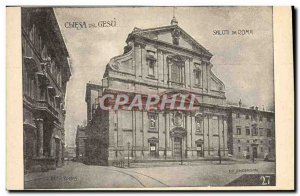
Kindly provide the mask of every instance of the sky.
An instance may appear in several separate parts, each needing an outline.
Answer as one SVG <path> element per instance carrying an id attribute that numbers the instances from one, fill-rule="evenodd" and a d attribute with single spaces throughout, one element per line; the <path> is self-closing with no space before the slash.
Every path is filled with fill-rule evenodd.
<path id="1" fill-rule="evenodd" d="M 214 66 L 212 70 L 217 77 L 224 82 L 226 91 L 227 103 L 236 105 L 241 98 L 244 106 L 256 106 L 270 110 L 274 109 L 273 45 L 272 36 L 272 7 L 177 7 L 174 12 L 179 26 L 213 54 L 211 61 Z M 75 146 L 76 126 L 84 123 L 86 119 L 85 86 L 89 82 L 100 84 L 106 66 L 111 58 L 122 54 L 127 36 L 135 27 L 142 28 L 150 28 L 170 25 L 173 14 L 173 7 L 139 7 L 89 8 L 55 8 L 55 13 L 69 52 L 71 63 L 72 75 L 67 85 L 66 104 L 66 115 L 65 126 L 67 146 Z M 116 20 L 116 27 L 79 28 L 66 28 L 70 22 L 84 22 L 88 24 Z M 213 35 L 216 30 L 229 30 L 230 32 L 240 30 L 252 30 L 252 35 Z"/>

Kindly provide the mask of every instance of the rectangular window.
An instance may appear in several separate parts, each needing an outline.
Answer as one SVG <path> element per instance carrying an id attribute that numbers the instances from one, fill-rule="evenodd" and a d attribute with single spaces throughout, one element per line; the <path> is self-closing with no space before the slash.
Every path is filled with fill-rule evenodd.
<path id="1" fill-rule="evenodd" d="M 248 119 L 249 119 L 249 115 L 246 115 L 245 118 Z"/>
<path id="2" fill-rule="evenodd" d="M 237 135 L 241 135 L 241 128 L 239 127 L 237 127 Z"/>
<path id="3" fill-rule="evenodd" d="M 194 79 L 195 85 L 200 86 L 202 86 L 202 79 L 201 70 L 199 69 L 195 69 L 194 72 Z"/>
<path id="4" fill-rule="evenodd" d="M 238 148 L 238 152 L 241 152 L 241 148 L 239 146 Z"/>
<path id="5" fill-rule="evenodd" d="M 54 100 L 54 96 L 51 94 L 49 94 L 49 98 L 50 104 L 54 107 L 55 107 Z"/>
<path id="6" fill-rule="evenodd" d="M 236 118 L 240 118 L 240 113 L 237 113 L 236 116 Z"/>
<path id="7" fill-rule="evenodd" d="M 252 129 L 252 135 L 254 136 L 258 135 L 258 131 L 256 127 L 255 127 L 253 128 Z"/>
<path id="8" fill-rule="evenodd" d="M 153 59 L 147 59 L 148 73 L 148 75 L 153 77 L 154 75 L 155 77 L 155 65 L 156 61 Z"/>
<path id="9" fill-rule="evenodd" d="M 183 81 L 183 71 L 182 64 L 180 62 L 174 61 L 173 62 L 171 66 L 171 78 L 173 82 L 182 83 Z"/>
<path id="10" fill-rule="evenodd" d="M 261 128 L 259 130 L 259 135 L 262 136 L 264 135 L 264 130 L 265 129 Z"/>
<path id="11" fill-rule="evenodd" d="M 246 128 L 246 135 L 250 135 L 250 128 Z"/>
<path id="12" fill-rule="evenodd" d="M 24 74 L 25 82 L 24 87 L 25 85 L 25 89 L 24 93 L 27 95 L 32 98 L 36 98 L 34 96 L 35 87 L 36 88 L 34 76 L 33 74 L 27 72 L 27 70 L 25 70 Z"/>

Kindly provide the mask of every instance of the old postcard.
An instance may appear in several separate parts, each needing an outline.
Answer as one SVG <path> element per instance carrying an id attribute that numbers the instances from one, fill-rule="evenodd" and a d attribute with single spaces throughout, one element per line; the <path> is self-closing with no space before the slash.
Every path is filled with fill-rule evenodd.
<path id="1" fill-rule="evenodd" d="M 294 190 L 294 140 L 292 14 L 291 7 L 238 7 L 29 7 L 7 7 L 7 190 L 59 189 L 96 190 Z"/>

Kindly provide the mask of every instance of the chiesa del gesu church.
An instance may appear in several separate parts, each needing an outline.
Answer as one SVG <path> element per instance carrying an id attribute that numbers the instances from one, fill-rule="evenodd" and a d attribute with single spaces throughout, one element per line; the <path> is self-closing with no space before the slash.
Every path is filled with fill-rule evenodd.
<path id="1" fill-rule="evenodd" d="M 274 113 L 261 110 L 257 108 L 243 108 L 241 103 L 235 107 L 226 105 L 225 85 L 212 71 L 213 66 L 211 62 L 212 54 L 179 26 L 177 21 L 174 17 L 169 26 L 145 29 L 134 28 L 127 38 L 123 54 L 112 58 L 106 67 L 101 85 L 88 83 L 86 87 L 87 119 L 88 123 L 85 130 L 84 147 L 84 162 L 90 164 L 109 165 L 119 160 L 125 160 L 129 157 L 131 161 L 146 160 L 174 160 L 183 158 L 184 160 L 201 159 L 208 157 L 228 157 L 228 155 L 241 156 L 245 153 L 250 155 L 254 154 L 258 158 L 263 158 L 266 152 L 274 152 Z M 196 109 L 183 108 L 176 110 L 166 109 L 155 109 L 151 110 L 139 109 L 130 109 L 104 110 L 99 103 L 99 99 L 108 94 L 125 94 L 131 97 L 138 95 L 145 98 L 149 95 L 166 95 L 170 96 L 178 94 L 188 97 L 192 94 L 195 98 Z M 254 135 L 260 128 L 264 135 Z M 248 127 L 251 133 L 247 136 L 245 131 Z M 236 127 L 240 120 L 244 122 L 241 126 Z M 236 122 L 237 112 L 240 119 Z M 112 103 L 116 100 L 106 99 Z M 249 119 L 244 118 L 247 114 Z M 261 117 L 265 121 L 260 121 Z"/>

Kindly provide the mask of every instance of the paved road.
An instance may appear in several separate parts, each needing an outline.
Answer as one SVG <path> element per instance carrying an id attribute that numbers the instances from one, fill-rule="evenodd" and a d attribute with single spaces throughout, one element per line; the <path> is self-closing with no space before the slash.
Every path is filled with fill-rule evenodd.
<path id="1" fill-rule="evenodd" d="M 63 189 L 82 188 L 127 188 L 160 187 L 172 187 L 201 186 L 220 186 L 224 185 L 246 173 L 253 174 L 275 174 L 275 163 L 267 162 L 260 162 L 255 164 L 249 163 L 236 163 L 238 164 L 226 163 L 220 165 L 216 163 L 208 162 L 203 162 L 190 164 L 180 165 L 176 162 L 166 166 L 163 162 L 161 166 L 149 167 L 125 168 L 110 167 L 85 165 L 81 163 L 71 162 L 67 162 L 65 166 L 52 171 L 40 173 L 32 173 L 25 176 L 25 188 L 56 189 L 65 188 Z"/>

